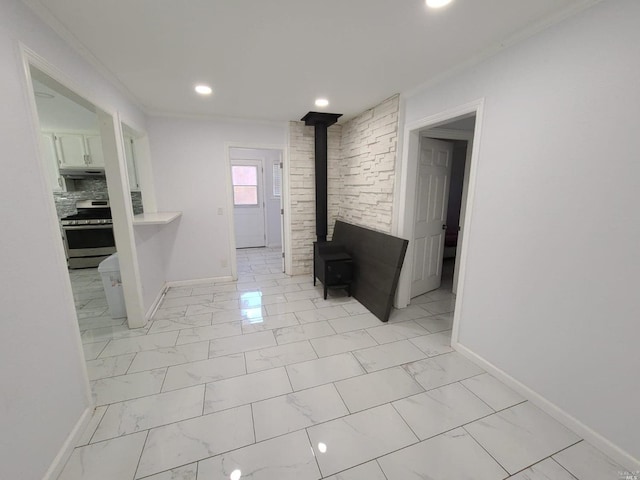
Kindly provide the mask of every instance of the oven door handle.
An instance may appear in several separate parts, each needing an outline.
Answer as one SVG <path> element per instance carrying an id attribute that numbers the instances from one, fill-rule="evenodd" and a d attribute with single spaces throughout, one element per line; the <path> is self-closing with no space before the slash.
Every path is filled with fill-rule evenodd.
<path id="1" fill-rule="evenodd" d="M 78 230 L 99 229 L 112 229 L 114 225 L 110 224 L 104 225 L 92 225 L 70 226 L 63 226 L 62 229 L 65 230 Z"/>

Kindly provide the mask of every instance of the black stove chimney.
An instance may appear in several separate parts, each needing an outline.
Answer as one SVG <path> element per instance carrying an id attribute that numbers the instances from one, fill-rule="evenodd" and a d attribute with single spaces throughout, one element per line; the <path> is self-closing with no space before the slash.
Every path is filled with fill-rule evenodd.
<path id="1" fill-rule="evenodd" d="M 328 146 L 327 131 L 328 127 L 334 124 L 342 114 L 338 114 L 315 112 L 309 112 L 301 119 L 308 126 L 314 125 L 315 131 L 315 179 L 316 201 L 316 233 L 318 242 L 325 242 L 327 238 L 327 217 L 328 205 L 327 198 L 327 157 Z"/>

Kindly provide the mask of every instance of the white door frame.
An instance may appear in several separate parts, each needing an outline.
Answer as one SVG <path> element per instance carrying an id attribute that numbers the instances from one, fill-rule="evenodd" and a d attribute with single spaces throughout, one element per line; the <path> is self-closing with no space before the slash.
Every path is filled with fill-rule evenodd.
<path id="1" fill-rule="evenodd" d="M 468 178 L 467 198 L 463 205 L 465 209 L 465 215 L 461 222 L 464 233 L 460 247 L 459 264 L 460 262 L 452 336 L 452 343 L 457 343 L 458 329 L 464 290 L 467 254 L 472 235 L 470 230 L 480 147 L 484 98 L 449 109 L 440 113 L 420 119 L 411 123 L 404 125 L 401 157 L 398 167 L 398 174 L 400 178 L 400 187 L 393 201 L 398 203 L 398 213 L 393 230 L 394 235 L 410 240 L 414 235 L 415 192 L 417 183 L 416 179 L 420 137 L 425 130 L 432 129 L 458 119 L 475 115 L 476 118 L 470 162 L 466 167 L 469 171 Z M 413 247 L 410 241 L 400 276 L 395 302 L 397 308 L 404 308 L 410 303 L 413 254 Z"/>
<path id="2" fill-rule="evenodd" d="M 121 262 L 120 266 L 129 328 L 141 328 L 146 324 L 138 260 L 132 221 L 133 214 L 128 193 L 128 179 L 126 169 L 126 161 L 123 149 L 123 133 L 119 113 L 110 107 L 95 101 L 90 94 L 76 84 L 62 72 L 27 47 L 21 44 L 20 47 L 27 87 L 31 93 L 33 89 L 30 67 L 35 67 L 74 93 L 92 104 L 96 109 L 101 131 L 107 134 L 103 140 L 103 149 L 111 154 L 106 156 L 105 169 L 114 224 L 114 233 Z M 49 201 L 51 235 L 56 241 L 58 253 L 63 262 L 59 262 L 66 278 L 67 301 L 75 308 L 68 272 L 66 268 L 66 257 L 61 239 L 54 199 L 47 182 L 42 184 Z M 29 98 L 34 136 L 40 145 L 39 134 L 40 123 L 34 96 L 30 93 Z M 43 155 L 39 148 L 41 174 L 46 175 Z M 77 318 L 74 316 L 75 326 L 77 330 Z"/>
<path id="3" fill-rule="evenodd" d="M 225 154 L 226 188 L 227 196 L 226 204 L 227 216 L 227 229 L 229 233 L 229 247 L 228 258 L 230 259 L 231 275 L 234 281 L 238 279 L 234 214 L 234 208 L 232 182 L 231 167 L 231 148 L 240 148 L 262 150 L 276 150 L 280 151 L 282 155 L 281 160 L 284 166 L 281 189 L 281 204 L 285 204 L 285 195 L 288 194 L 288 181 L 285 174 L 288 169 L 288 151 L 286 145 L 263 144 L 259 144 L 239 142 L 224 142 Z M 288 272 L 286 259 L 290 259 L 291 252 L 291 248 L 288 235 L 282 238 L 282 246 L 285 257 L 285 273 Z M 291 219 L 286 209 L 283 217 L 285 234 L 291 229 L 286 228 Z M 263 183 L 265 177 L 263 173 Z"/>

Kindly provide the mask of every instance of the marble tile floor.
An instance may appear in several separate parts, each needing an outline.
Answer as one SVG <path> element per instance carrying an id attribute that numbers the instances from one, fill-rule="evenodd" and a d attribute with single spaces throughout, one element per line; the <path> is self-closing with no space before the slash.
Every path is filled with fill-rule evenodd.
<path id="1" fill-rule="evenodd" d="M 590 480 L 617 479 L 625 469 L 449 347 L 454 299 L 449 285 L 415 299 L 409 308 L 394 312 L 389 323 L 384 325 L 353 299 L 333 290 L 326 301 L 309 276 L 289 277 L 279 272 L 280 251 L 255 249 L 239 251 L 239 281 L 170 289 L 152 322 L 145 329 L 129 330 L 122 324 L 108 325 L 106 309 L 101 309 L 94 272 L 78 271 L 72 275 L 79 314 L 87 306 L 92 315 L 79 318 L 96 407 L 93 417 L 58 480 L 224 480 L 299 480 L 528 479 Z"/>

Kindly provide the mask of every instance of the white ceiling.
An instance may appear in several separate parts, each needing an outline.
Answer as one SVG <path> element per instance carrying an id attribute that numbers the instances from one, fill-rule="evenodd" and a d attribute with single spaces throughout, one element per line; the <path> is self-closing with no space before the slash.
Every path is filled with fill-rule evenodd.
<path id="1" fill-rule="evenodd" d="M 41 130 L 58 132 L 71 131 L 98 132 L 98 122 L 96 113 L 88 109 L 88 105 L 84 101 L 84 105 L 73 100 L 65 95 L 67 93 L 57 87 L 53 81 L 40 73 L 37 77 L 34 74 L 33 83 L 34 91 L 36 94 L 35 98 Z"/>
<path id="2" fill-rule="evenodd" d="M 332 102 L 326 110 L 352 117 L 394 94 L 415 88 L 498 50 L 592 4 L 593 0 L 458 0 L 443 10 L 427 10 L 423 0 L 134 0 L 23 0 L 68 39 L 74 38 L 78 46 L 88 50 L 98 62 L 120 81 L 147 112 L 283 120 L 298 120 L 309 110 L 319 110 L 313 104 L 315 97 L 324 96 Z M 207 82 L 215 89 L 211 98 L 201 98 L 192 91 L 196 82 Z"/>

